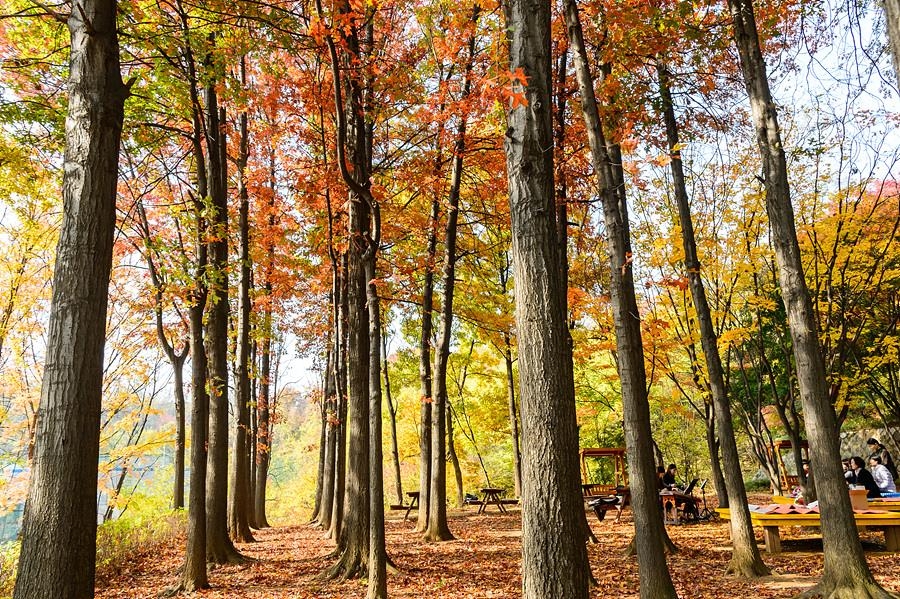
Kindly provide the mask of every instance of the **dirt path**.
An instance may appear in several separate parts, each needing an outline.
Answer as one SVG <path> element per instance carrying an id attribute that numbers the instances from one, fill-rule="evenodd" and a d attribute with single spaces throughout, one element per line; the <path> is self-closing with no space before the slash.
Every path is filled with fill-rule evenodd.
<path id="1" fill-rule="evenodd" d="M 450 526 L 458 540 L 439 544 L 426 544 L 396 512 L 390 513 L 387 525 L 388 551 L 402 572 L 388 579 L 391 598 L 511 598 L 520 597 L 520 522 L 518 510 L 504 516 L 493 512 L 478 517 L 472 510 L 451 512 Z M 797 529 L 784 534 L 785 553 L 764 559 L 779 576 L 749 583 L 722 576 L 729 555 L 727 523 L 706 523 L 669 528 L 670 535 L 681 550 L 668 561 L 681 598 L 764 598 L 791 597 L 810 585 L 822 571 L 821 542 L 815 530 L 807 533 Z M 211 589 L 190 596 L 265 599 L 298 598 L 363 598 L 366 594 L 365 581 L 324 582 L 315 578 L 333 561 L 329 556 L 334 544 L 322 538 L 322 532 L 304 525 L 258 530 L 256 543 L 239 545 L 240 551 L 256 560 L 245 565 L 220 567 L 210 572 Z M 599 583 L 591 597 L 637 598 L 637 559 L 621 556 L 633 532 L 628 510 L 620 524 L 614 523 L 612 517 L 600 523 L 592 515 L 588 516 L 599 543 L 588 547 L 593 572 Z M 101 599 L 152 598 L 174 584 L 182 560 L 183 540 L 133 561 L 126 570 L 105 575 L 98 582 L 96 597 Z M 895 591 L 900 590 L 900 574 L 895 566 L 900 560 L 896 554 L 869 552 L 869 560 L 879 580 Z M 880 533 L 867 533 L 862 537 L 873 550 L 884 540 Z"/>

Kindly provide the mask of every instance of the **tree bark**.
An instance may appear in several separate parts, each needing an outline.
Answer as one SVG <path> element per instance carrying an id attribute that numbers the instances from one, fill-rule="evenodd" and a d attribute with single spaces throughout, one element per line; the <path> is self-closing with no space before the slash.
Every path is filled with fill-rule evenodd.
<path id="1" fill-rule="evenodd" d="M 373 206 L 373 219 L 375 223 L 375 239 L 371 240 L 366 258 L 367 304 L 369 319 L 369 397 L 369 485 L 370 489 L 368 579 L 367 599 L 387 599 L 385 534 L 384 523 L 382 411 L 382 395 L 380 381 L 381 359 L 381 324 L 379 300 L 376 284 L 376 259 L 379 240 L 378 231 L 380 227 L 377 206 Z"/>
<path id="2" fill-rule="evenodd" d="M 421 394 L 420 421 L 420 439 L 419 504 L 416 530 L 423 533 L 427 526 L 428 518 L 431 471 L 432 421 L 432 378 L 431 361 L 432 357 L 431 342 L 433 331 L 433 312 L 434 266 L 436 257 L 437 231 L 440 204 L 436 197 L 432 203 L 429 222 L 425 274 L 423 286 L 422 315 L 419 355 L 420 361 L 419 365 Z"/>
<path id="3" fill-rule="evenodd" d="M 444 242 L 444 257 L 442 277 L 443 296 L 440 318 L 438 344 L 435 355 L 434 399 L 432 412 L 431 455 L 431 474 L 429 496 L 428 522 L 424 535 L 425 540 L 433 542 L 454 539 L 447 522 L 446 467 L 446 432 L 448 407 L 447 372 L 452 332 L 455 277 L 457 228 L 467 122 L 467 118 L 463 115 L 456 130 Z M 465 101 L 471 92 L 471 74 L 475 48 L 474 33 L 469 39 L 467 60 L 465 66 L 461 101 Z M 472 21 L 477 22 L 479 9 L 477 5 L 473 10 Z"/>
<path id="4" fill-rule="evenodd" d="M 242 557 L 235 549 L 228 535 L 227 509 L 228 465 L 228 325 L 229 314 L 227 271 L 228 256 L 227 237 L 228 232 L 226 167 L 224 123 L 221 117 L 215 82 L 210 82 L 205 89 L 206 143 L 207 169 L 211 215 L 209 222 L 209 294 L 207 324 L 207 343 L 210 401 L 210 410 L 207 487 L 207 560 L 217 564 L 240 562 Z M 205 62 L 206 68 L 211 68 L 209 55 Z M 209 42 L 214 43 L 212 35 Z"/>
<path id="5" fill-rule="evenodd" d="M 271 432 L 270 413 L 272 372 L 271 371 L 272 337 L 273 333 L 271 309 L 267 306 L 263 315 L 263 337 L 260 349 L 260 378 L 257 411 L 257 421 L 256 478 L 254 482 L 254 504 L 253 508 L 255 524 L 258 529 L 269 528 L 266 512 L 266 492 L 268 471 L 270 456 Z M 271 295 L 271 282 L 267 280 L 265 284 L 266 293 Z"/>
<path id="6" fill-rule="evenodd" d="M 635 540 L 638 557 L 641 596 L 659 598 L 676 597 L 664 554 L 664 533 L 659 511 L 656 470 L 654 461 L 639 315 L 634 288 L 627 208 L 623 186 L 619 188 L 612 163 L 617 157 L 609 154 L 596 100 L 577 5 L 574 0 L 566 2 L 566 21 L 581 97 L 581 104 L 591 151 L 594 170 L 597 175 L 607 232 L 607 242 L 610 261 L 610 293 L 616 332 L 618 368 L 621 385 L 635 526 Z"/>
<path id="7" fill-rule="evenodd" d="M 97 510 L 97 473 L 107 298 L 112 259 L 118 156 L 127 88 L 121 80 L 116 22 L 116 3 L 110 0 L 84 0 L 67 18 L 71 40 L 63 181 L 63 221 L 57 248 L 44 374 L 36 426 L 34 455 L 22 531 L 23 540 L 14 595 L 18 599 L 34 597 L 75 598 L 94 596 Z"/>
<path id="8" fill-rule="evenodd" d="M 895 76 L 900 77 L 900 0 L 883 0 L 887 30 L 887 35 L 892 55 Z"/>
<path id="9" fill-rule="evenodd" d="M 510 429 L 511 438 L 513 450 L 514 482 L 514 490 L 516 498 L 521 496 L 521 456 L 519 434 L 519 413 L 516 402 L 512 352 L 510 334 L 505 332 L 503 336 L 504 340 L 504 359 L 506 371 L 506 375 Z"/>
<path id="10" fill-rule="evenodd" d="M 250 321 L 251 313 L 250 294 L 251 260 L 249 250 L 250 239 L 249 226 L 249 197 L 246 185 L 245 171 L 249 154 L 248 118 L 246 111 L 240 114 L 240 145 L 238 162 L 239 180 L 239 234 L 240 238 L 239 255 L 240 272 L 238 298 L 238 322 L 235 354 L 236 366 L 236 422 L 231 500 L 228 513 L 228 528 L 231 539 L 237 542 L 251 542 L 255 540 L 249 527 L 250 501 L 250 462 L 248 450 L 248 433 L 250 425 L 250 409 L 251 405 L 249 364 L 250 352 Z M 241 57 L 240 69 L 242 84 L 246 85 L 245 57 Z"/>
<path id="11" fill-rule="evenodd" d="M 552 597 L 587 598 L 589 569 L 583 537 L 583 506 L 577 457 L 578 443 L 572 371 L 566 364 L 568 331 L 564 312 L 559 301 L 561 285 L 554 204 L 550 47 L 550 4 L 512 0 L 504 5 L 509 45 L 510 73 L 523 73 L 527 80 L 513 79 L 512 94 L 520 94 L 526 102 L 518 101 L 507 113 L 508 127 L 504 141 L 507 160 L 516 290 L 516 322 L 518 337 L 523 450 L 522 477 L 522 562 L 523 598 L 532 599 Z"/>
<path id="12" fill-rule="evenodd" d="M 448 457 L 453 467 L 456 486 L 456 508 L 463 509 L 465 500 L 461 467 L 455 447 L 454 431 L 453 426 L 453 414 L 452 403 L 448 401 L 446 418 L 447 426 L 447 437 Z"/>
<path id="13" fill-rule="evenodd" d="M 391 445 L 392 461 L 395 479 L 395 494 L 398 506 L 403 504 L 403 495 L 401 471 L 397 433 L 397 426 L 396 419 L 398 406 L 393 402 L 392 398 L 386 342 L 382 331 L 383 366 L 384 386 L 389 412 L 391 431 Z"/>
<path id="14" fill-rule="evenodd" d="M 678 127 L 671 95 L 670 75 L 664 63 L 657 61 L 657 67 L 671 168 L 681 230 L 687 276 L 701 335 L 701 343 L 706 363 L 710 391 L 713 401 L 720 448 L 725 467 L 724 473 L 728 502 L 731 507 L 731 535 L 733 550 L 732 557 L 726 572 L 745 578 L 752 578 L 771 574 L 768 568 L 762 561 L 753 533 L 746 493 L 741 472 L 740 460 L 734 433 L 730 404 L 727 396 L 715 329 L 701 276 L 701 264 L 698 256 L 684 172 L 680 154 Z"/>
<path id="15" fill-rule="evenodd" d="M 857 532 L 841 467 L 836 418 L 830 402 L 811 299 L 805 282 L 791 201 L 787 165 L 775 105 L 770 92 L 765 63 L 761 52 L 752 2 L 748 0 L 728 0 L 733 20 L 734 37 L 748 94 L 762 162 L 766 193 L 766 204 L 778 268 L 779 280 L 787 314 L 796 366 L 797 381 L 803 407 L 810 450 L 811 469 L 815 471 L 821 517 L 824 558 L 824 572 L 820 583 L 802 595 L 807 597 L 840 598 L 897 597 L 883 589 L 875 582 L 864 556 Z"/>

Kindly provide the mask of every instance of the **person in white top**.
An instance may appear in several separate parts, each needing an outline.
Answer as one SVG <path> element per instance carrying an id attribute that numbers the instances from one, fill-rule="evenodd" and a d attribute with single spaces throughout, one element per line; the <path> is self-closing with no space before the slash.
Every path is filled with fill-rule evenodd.
<path id="1" fill-rule="evenodd" d="M 888 468 L 881 463 L 880 457 L 872 455 L 869 459 L 870 471 L 875 482 L 882 493 L 891 492 L 896 492 L 896 487 L 892 476 Z"/>

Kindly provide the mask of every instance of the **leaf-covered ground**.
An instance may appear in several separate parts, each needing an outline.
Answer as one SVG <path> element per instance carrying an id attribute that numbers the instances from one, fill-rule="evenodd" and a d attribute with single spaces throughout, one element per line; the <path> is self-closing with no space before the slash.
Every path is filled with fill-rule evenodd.
<path id="1" fill-rule="evenodd" d="M 398 598 L 442 597 L 453 598 L 512 598 L 520 596 L 520 515 L 517 509 L 504 516 L 492 511 L 480 516 L 472 509 L 451 512 L 450 526 L 458 540 L 437 544 L 424 543 L 413 529 L 415 523 L 402 521 L 402 512 L 390 512 L 386 526 L 388 550 L 401 573 L 389 576 L 389 595 Z M 722 575 L 730 555 L 726 522 L 715 522 L 668 527 L 669 534 L 681 550 L 668 561 L 679 595 L 684 598 L 765 598 L 790 597 L 813 583 L 822 570 L 821 538 L 817 529 L 782 530 L 784 554 L 763 557 L 777 575 L 749 583 Z M 332 542 L 322 538 L 322 532 L 303 524 L 258 531 L 256 543 L 239 545 L 241 552 L 255 560 L 244 565 L 220 567 L 210 572 L 211 589 L 191 595 L 196 597 L 297 598 L 345 598 L 366 597 L 365 581 L 324 582 L 316 578 L 331 561 Z M 637 598 L 637 559 L 621 555 L 632 535 L 631 511 L 627 509 L 620 524 L 614 523 L 614 511 L 601 523 L 591 513 L 588 518 L 599 542 L 588 547 L 592 571 L 599 584 L 592 592 L 593 597 Z M 117 572 L 100 572 L 96 597 L 106 599 L 155 597 L 175 583 L 183 557 L 184 538 L 173 545 L 150 550 Z M 900 591 L 900 556 L 884 552 L 882 533 L 866 532 L 862 534 L 870 565 L 881 583 L 895 591 Z"/>

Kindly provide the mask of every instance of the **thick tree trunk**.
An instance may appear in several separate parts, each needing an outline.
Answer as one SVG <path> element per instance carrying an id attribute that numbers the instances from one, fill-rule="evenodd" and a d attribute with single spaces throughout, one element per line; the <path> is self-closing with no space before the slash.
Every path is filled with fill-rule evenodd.
<path id="1" fill-rule="evenodd" d="M 670 75 L 664 63 L 658 62 L 657 66 L 667 139 L 671 159 L 670 164 L 682 235 L 685 263 L 692 299 L 700 328 L 701 342 L 706 363 L 710 392 L 712 396 L 721 452 L 725 467 L 724 474 L 728 503 L 731 507 L 731 536 L 733 548 L 732 558 L 726 572 L 746 578 L 770 575 L 768 567 L 762 561 L 753 532 L 734 431 L 730 406 L 726 391 L 722 366 L 717 344 L 717 338 L 701 275 L 701 264 L 698 257 L 686 184 L 679 147 L 678 125 L 675 115 L 670 86 Z"/>
<path id="2" fill-rule="evenodd" d="M 224 152 L 225 136 L 214 82 L 205 88 L 207 170 L 211 205 L 209 253 L 210 268 L 207 337 L 210 402 L 210 413 L 207 481 L 207 560 L 217 564 L 241 561 L 241 557 L 234 547 L 228 535 L 227 517 L 228 457 L 228 324 L 229 314 L 227 272 L 228 255 L 227 238 L 228 231 L 226 165 Z"/>
<path id="3" fill-rule="evenodd" d="M 369 427 L 369 487 L 370 491 L 369 520 L 368 589 L 367 599 L 387 599 L 385 534 L 384 523 L 382 411 L 382 395 L 380 381 L 381 359 L 381 325 L 379 299 L 376 284 L 376 259 L 378 239 L 376 233 L 376 239 L 372 241 L 366 258 L 367 304 L 369 319 Z M 374 212 L 376 222 L 378 220 L 376 208 Z"/>
<path id="4" fill-rule="evenodd" d="M 239 180 L 239 234 L 240 238 L 239 255 L 240 270 L 238 304 L 238 320 L 235 356 L 236 364 L 236 422 L 231 501 L 229 505 L 228 526 L 230 537 L 237 542 L 254 542 L 249 524 L 250 505 L 250 462 L 248 450 L 248 432 L 250 425 L 250 410 L 251 406 L 249 362 L 250 356 L 250 321 L 251 313 L 250 294 L 251 260 L 249 250 L 250 241 L 249 226 L 249 198 L 245 177 L 245 170 L 249 152 L 248 118 L 246 112 L 240 114 L 240 153 L 238 162 Z M 241 57 L 241 82 L 245 84 L 245 58 Z"/>
<path id="5" fill-rule="evenodd" d="M 371 174 L 371 129 L 366 117 L 366 106 L 363 100 L 363 83 L 358 72 L 351 68 L 344 77 L 341 73 L 341 65 L 361 63 L 359 32 L 354 29 L 341 33 L 342 63 L 338 56 L 337 45 L 331 37 L 326 38 L 331 62 L 334 85 L 334 103 L 337 120 L 337 161 L 342 178 L 350 193 L 347 262 L 347 325 L 348 337 L 347 360 L 348 406 L 351 419 L 349 423 L 346 492 L 341 529 L 337 540 L 339 559 L 325 574 L 330 578 L 347 578 L 366 575 L 370 549 L 370 475 L 369 418 L 370 384 L 379 386 L 378 367 L 380 360 L 376 355 L 375 380 L 370 380 L 370 320 L 367 308 L 367 277 L 370 260 L 374 259 L 373 243 L 377 243 L 378 232 L 370 229 L 370 207 L 376 208 L 374 215 L 377 224 L 377 209 L 370 190 Z M 346 16 L 351 9 L 347 0 L 341 0 L 336 8 L 339 15 Z M 371 36 L 371 19 L 364 33 Z M 344 85 L 348 91 L 346 103 L 343 98 Z M 317 8 L 321 16 L 321 3 L 317 0 Z"/>
<path id="6" fill-rule="evenodd" d="M 364 235 L 368 227 L 368 205 L 354 197 L 350 204 L 350 245 L 348 263 L 348 352 L 347 356 L 348 374 L 348 405 L 350 416 L 348 431 L 347 473 L 341 530 L 338 539 L 339 561 L 326 573 L 329 578 L 349 578 L 366 575 L 369 556 L 369 518 L 370 500 L 369 477 L 369 350 L 368 316 L 366 306 L 366 277 L 364 257 L 367 248 Z"/>
<path id="7" fill-rule="evenodd" d="M 883 0 L 883 4 L 885 13 L 885 19 L 887 26 L 887 35 L 892 55 L 895 76 L 900 77 L 900 0 Z"/>
<path id="8" fill-rule="evenodd" d="M 663 524 L 660 517 L 656 470 L 654 461 L 639 315 L 634 289 L 627 207 L 623 188 L 618 188 L 598 111 L 577 5 L 574 0 L 566 2 L 566 20 L 581 96 L 581 104 L 590 146 L 594 170 L 597 174 L 607 231 L 610 263 L 610 292 L 616 331 L 618 366 L 624 410 L 625 429 L 635 524 L 641 596 L 658 598 L 677 597 L 665 561 Z"/>
<path id="9" fill-rule="evenodd" d="M 120 75 L 115 2 L 108 0 L 83 0 L 68 18 L 71 43 L 63 179 L 63 221 L 57 248 L 46 357 L 39 410 L 36 421 L 34 457 L 22 529 L 23 540 L 14 595 L 17 599 L 52 597 L 61 599 L 93 596 L 95 572 L 97 508 L 97 470 L 107 298 L 112 257 L 118 157 L 126 89 Z"/>
<path id="10" fill-rule="evenodd" d="M 525 98 L 508 111 L 505 144 L 509 185 L 516 292 L 516 322 L 518 337 L 523 450 L 522 477 L 522 562 L 523 598 L 534 599 L 551 597 L 584 598 L 588 596 L 589 567 L 583 537 L 582 519 L 584 511 L 577 460 L 578 440 L 571 368 L 566 365 L 568 331 L 564 312 L 559 301 L 561 285 L 554 203 L 550 49 L 550 4 L 512 0 L 504 6 L 509 43 L 510 73 L 523 72 L 528 81 L 513 80 L 512 92 Z"/>
<path id="11" fill-rule="evenodd" d="M 397 433 L 397 406 L 392 399 L 386 342 L 382 333 L 383 365 L 384 386 L 388 407 L 390 420 L 391 434 L 391 450 L 395 481 L 395 495 L 398 505 L 403 504 L 403 495 L 401 471 Z"/>
<path id="12" fill-rule="evenodd" d="M 511 438 L 513 450 L 514 482 L 514 490 L 516 498 L 521 496 L 521 457 L 519 433 L 519 413 L 516 402 L 512 352 L 510 335 L 504 332 L 504 359 L 506 370 L 506 376 L 510 429 Z"/>
<path id="13" fill-rule="evenodd" d="M 830 402 L 811 300 L 805 282 L 791 201 L 786 161 L 774 102 L 772 98 L 759 42 L 753 7 L 750 0 L 729 0 L 734 29 L 734 36 L 748 93 L 762 161 L 766 192 L 766 202 L 782 293 L 792 340 L 798 385 L 803 407 L 810 450 L 811 469 L 815 472 L 821 515 L 824 557 L 824 570 L 821 582 L 802 595 L 832 598 L 897 597 L 878 586 L 870 572 L 859 540 L 841 467 L 837 425 L 833 408 Z"/>
<path id="14" fill-rule="evenodd" d="M 203 314 L 206 301 L 206 289 L 200 282 L 205 265 L 205 252 L 203 250 L 196 273 L 198 289 L 193 296 L 194 305 L 189 308 L 190 329 L 192 401 L 191 432 L 191 481 L 189 493 L 186 556 L 179 588 L 187 592 L 208 587 L 206 551 L 206 475 L 208 455 L 209 396 L 207 392 L 207 359 L 203 336 Z M 198 239 L 198 245 L 203 245 L 202 239 Z"/>

